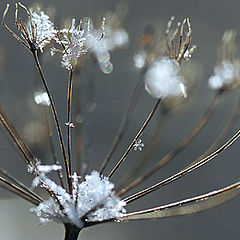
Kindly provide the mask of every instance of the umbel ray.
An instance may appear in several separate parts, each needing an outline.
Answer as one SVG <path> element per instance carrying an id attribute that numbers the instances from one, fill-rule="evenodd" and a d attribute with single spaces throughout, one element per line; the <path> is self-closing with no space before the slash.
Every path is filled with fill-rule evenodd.
<path id="1" fill-rule="evenodd" d="M 219 50 L 219 63 L 214 70 L 214 74 L 209 80 L 209 85 L 215 92 L 215 96 L 206 111 L 189 133 L 175 148 L 156 163 L 146 174 L 142 172 L 150 160 L 151 153 L 156 151 L 159 139 L 153 134 L 148 143 L 143 145 L 141 137 L 155 115 L 160 105 L 169 100 L 183 104 L 188 91 L 180 72 L 183 63 L 189 61 L 197 46 L 191 46 L 192 30 L 188 17 L 178 24 L 176 28 L 172 28 L 174 17 L 169 20 L 165 34 L 165 55 L 159 55 L 153 40 L 148 41 L 148 32 L 143 33 L 142 51 L 146 52 L 142 71 L 131 101 L 118 132 L 99 170 L 95 170 L 91 165 L 91 173 L 84 173 L 82 160 L 77 163 L 78 169 L 73 170 L 72 137 L 72 131 L 76 130 L 73 121 L 73 99 L 74 73 L 79 71 L 78 62 L 87 55 L 93 57 L 103 73 L 110 74 L 113 68 L 110 58 L 110 51 L 121 47 L 120 43 L 112 40 L 119 29 L 115 29 L 107 24 L 107 20 L 103 18 L 100 28 L 95 28 L 91 18 L 82 18 L 77 25 L 73 18 L 70 27 L 61 29 L 56 28 L 43 11 L 29 9 L 20 3 L 16 3 L 15 17 L 16 33 L 7 26 L 5 19 L 9 9 L 9 4 L 5 9 L 2 20 L 2 24 L 7 31 L 31 53 L 41 81 L 43 92 L 35 98 L 45 114 L 51 109 L 53 123 L 57 133 L 58 143 L 63 159 L 56 159 L 53 150 L 53 164 L 44 166 L 44 159 L 38 159 L 13 124 L 1 104 L 0 109 L 0 120 L 3 127 L 27 164 L 27 171 L 34 176 L 31 188 L 25 185 L 4 169 L 0 168 L 0 186 L 33 204 L 30 212 L 39 217 L 41 224 L 53 221 L 64 224 L 65 230 L 65 240 L 72 240 L 77 239 L 82 229 L 103 223 L 114 222 L 118 223 L 133 220 L 163 218 L 191 214 L 199 212 L 226 202 L 240 193 L 240 181 L 223 188 L 175 202 L 132 212 L 127 212 L 127 205 L 184 176 L 213 160 L 221 153 L 231 146 L 240 136 L 240 129 L 226 142 L 226 138 L 232 130 L 239 116 L 239 105 L 235 110 L 230 120 L 214 143 L 197 159 L 177 173 L 129 196 L 129 190 L 133 190 L 138 186 L 153 175 L 186 148 L 201 131 L 205 126 L 216 110 L 222 97 L 229 92 L 237 88 L 240 78 L 239 72 L 240 66 L 239 61 L 235 55 L 235 33 L 231 30 L 224 35 Z M 68 77 L 66 120 L 65 124 L 59 119 L 57 110 L 40 62 L 39 58 L 50 45 L 51 47 L 51 55 L 60 54 L 62 67 L 68 71 Z M 156 99 L 155 105 L 127 146 L 119 160 L 113 159 L 113 155 L 124 133 L 139 96 L 139 89 L 144 85 L 147 92 Z M 129 152 L 134 151 L 141 151 L 145 148 L 130 170 L 116 186 L 111 181 L 112 176 L 117 174 L 120 167 L 128 162 Z M 44 199 L 33 191 L 38 186 L 46 191 L 49 199 Z M 55 145 L 51 136 L 51 122 L 47 121 L 50 142 Z M 19 8 L 26 14 L 26 21 L 19 17 Z M 54 181 L 49 177 L 52 172 L 57 173 L 58 181 Z M 63 138 L 62 125 L 66 127 L 66 139 Z M 110 160 L 115 163 L 113 169 L 108 169 Z M 166 118 L 171 110 L 170 106 L 164 113 Z"/>

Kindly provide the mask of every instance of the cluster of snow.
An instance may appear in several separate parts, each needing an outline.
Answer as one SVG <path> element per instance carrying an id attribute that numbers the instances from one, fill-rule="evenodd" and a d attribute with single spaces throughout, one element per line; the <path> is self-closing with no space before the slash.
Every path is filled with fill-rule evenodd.
<path id="1" fill-rule="evenodd" d="M 79 29 L 79 28 L 75 23 L 75 19 L 72 19 L 72 24 L 70 29 L 63 29 L 58 32 L 61 33 L 61 38 L 55 37 L 56 42 L 60 44 L 64 45 L 65 49 L 64 48 L 61 64 L 62 62 L 62 66 L 69 70 L 76 66 L 79 57 L 85 53 L 87 52 L 84 48 L 84 43 L 86 40 L 84 36 L 84 31 Z M 51 52 L 54 53 L 54 52 L 55 51 Z"/>
<path id="2" fill-rule="evenodd" d="M 151 95 L 156 98 L 160 98 L 173 97 L 182 96 L 186 97 L 186 91 L 183 82 L 184 79 L 180 76 L 178 74 L 179 70 L 179 66 L 177 62 L 173 60 L 166 58 L 162 58 L 155 60 L 150 66 L 145 76 L 145 88 L 149 93 Z"/>
<path id="3" fill-rule="evenodd" d="M 40 104 L 48 106 L 50 105 L 50 101 L 48 96 L 46 92 L 40 91 L 38 91 L 34 93 L 34 99 L 36 103 L 36 104 Z"/>
<path id="4" fill-rule="evenodd" d="M 35 12 L 30 12 L 31 17 L 28 22 L 27 26 L 28 32 L 32 42 L 36 44 L 38 48 L 42 51 L 45 46 L 53 39 L 59 44 L 64 47 L 62 59 L 61 63 L 64 68 L 71 70 L 77 63 L 80 56 L 90 51 L 96 58 L 102 71 L 108 74 L 113 70 L 113 66 L 110 60 L 110 55 L 109 50 L 122 45 L 126 44 L 128 41 L 128 37 L 127 33 L 122 30 L 116 31 L 112 31 L 108 27 L 108 37 L 104 38 L 105 32 L 94 29 L 91 18 L 82 19 L 80 24 L 76 26 L 75 19 L 72 19 L 72 24 L 70 29 L 64 29 L 57 31 L 54 28 L 54 24 L 50 21 L 48 16 L 42 11 L 39 14 Z M 51 50 L 51 55 L 55 54 L 55 52 L 60 50 L 53 48 Z"/>
<path id="5" fill-rule="evenodd" d="M 210 77 L 208 81 L 210 88 L 215 89 L 219 89 L 226 85 L 227 85 L 231 84 L 234 80 L 235 76 L 235 69 L 231 61 L 223 61 L 221 65 L 214 68 L 214 75 Z"/>
<path id="6" fill-rule="evenodd" d="M 63 188 L 47 177 L 46 173 L 52 170 L 60 170 L 56 165 L 50 166 L 43 166 L 39 165 L 37 168 L 38 173 L 33 182 L 34 186 L 40 185 L 53 193 L 54 197 L 42 202 L 39 206 L 32 208 L 30 211 L 40 218 L 40 222 L 43 223 L 48 222 L 53 220 L 58 222 L 71 223 L 75 224 L 77 227 L 82 228 L 83 224 L 82 218 L 84 217 L 86 221 L 100 221 L 121 216 L 125 211 L 124 207 L 126 203 L 116 196 L 113 190 L 114 186 L 106 177 L 102 177 L 97 171 L 93 171 L 91 174 L 86 176 L 84 181 L 80 183 L 78 181 L 80 177 L 75 173 L 72 175 L 73 183 L 72 196 Z"/>
<path id="7" fill-rule="evenodd" d="M 36 43 L 38 47 L 42 52 L 43 50 L 43 49 L 54 37 L 56 33 L 56 31 L 54 28 L 54 24 L 49 20 L 49 16 L 47 15 L 42 11 L 39 12 L 41 13 L 31 12 L 30 10 L 31 17 L 31 21 L 29 20 L 27 24 L 27 30 L 31 41 Z"/>

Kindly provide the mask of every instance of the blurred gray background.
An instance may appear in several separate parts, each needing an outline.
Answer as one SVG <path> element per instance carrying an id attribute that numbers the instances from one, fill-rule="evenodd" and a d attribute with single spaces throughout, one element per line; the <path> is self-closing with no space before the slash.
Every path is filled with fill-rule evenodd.
<path id="1" fill-rule="evenodd" d="M 132 58 L 137 48 L 138 37 L 147 25 L 159 23 L 160 28 L 164 28 L 170 16 L 174 15 L 179 22 L 185 17 L 190 17 L 193 31 L 193 44 L 198 45 L 192 60 L 198 67 L 198 82 L 194 90 L 195 95 L 192 102 L 183 110 L 174 115 L 164 128 L 163 139 L 162 143 L 159 147 L 159 152 L 153 163 L 170 150 L 187 134 L 206 109 L 214 94 L 207 86 L 207 81 L 216 63 L 216 52 L 218 45 L 225 30 L 232 29 L 239 31 L 240 21 L 239 15 L 240 9 L 240 2 L 236 0 L 204 0 L 200 1 L 188 0 L 139 0 L 124 1 L 128 6 L 128 14 L 122 24 L 129 34 L 130 42 L 126 48 L 111 52 L 111 60 L 114 66 L 113 72 L 109 75 L 104 75 L 91 60 L 87 60 L 81 77 L 83 90 L 81 98 L 83 106 L 87 106 L 88 92 L 87 87 L 90 78 L 94 78 L 93 103 L 97 103 L 94 112 L 85 110 L 83 117 L 84 131 L 84 157 L 89 163 L 89 171 L 99 168 L 118 128 L 127 106 L 140 72 L 134 66 Z M 239 196 L 229 202 L 210 210 L 190 216 L 165 219 L 116 224 L 107 224 L 84 230 L 80 239 L 107 239 L 111 240 L 126 239 L 155 239 L 168 240 L 193 239 L 197 240 L 204 239 L 238 239 L 240 233 L 239 226 Z M 0 76 L 0 98 L 2 104 L 18 129 L 28 139 L 32 138 L 32 146 L 33 150 L 43 162 L 49 163 L 49 152 L 44 138 L 39 130 L 35 132 L 36 126 L 41 120 L 33 102 L 33 95 L 36 86 L 33 80 L 35 76 L 33 61 L 29 53 L 1 27 L 0 32 L 1 69 Z M 230 184 L 239 180 L 239 144 L 238 142 L 215 160 L 198 170 L 148 196 L 129 205 L 128 210 L 139 210 L 201 194 Z M 63 227 L 54 223 L 41 227 L 37 218 L 27 212 L 31 205 L 7 192 L 0 190 L 0 238 L 4 240 L 49 239 L 63 239 Z M 195 141 L 173 161 L 138 189 L 157 182 L 181 169 L 200 155 L 214 140 L 218 135 L 229 117 L 236 102 L 236 95 L 228 94 L 207 126 Z M 40 4 L 45 9 L 50 7 L 55 13 L 54 21 L 58 27 L 68 17 L 80 18 L 86 16 L 95 18 L 107 11 L 114 11 L 119 1 L 103 0 L 41 0 Z M 55 100 L 63 129 L 65 120 L 66 103 L 67 72 L 61 68 L 58 58 L 55 63 L 45 58 L 43 62 L 43 67 Z M 1 131 L 0 141 L 1 165 L 29 186 L 33 177 L 26 172 L 25 163 L 7 138 L 5 132 Z M 109 166 L 113 166 L 142 123 L 156 101 L 143 92 L 141 98 L 124 137 Z M 140 153 L 132 153 L 120 171 L 113 177 L 113 182 L 118 182 L 121 176 L 125 174 L 131 163 Z M 14 1 L 0 0 L 0 10 L 2 14 L 7 2 L 12 6 L 6 20 L 13 28 L 14 16 Z M 149 134 L 150 126 L 142 138 L 144 142 Z M 28 6 L 36 2 L 30 1 L 21 1 Z M 34 129 L 29 136 L 28 129 Z"/>

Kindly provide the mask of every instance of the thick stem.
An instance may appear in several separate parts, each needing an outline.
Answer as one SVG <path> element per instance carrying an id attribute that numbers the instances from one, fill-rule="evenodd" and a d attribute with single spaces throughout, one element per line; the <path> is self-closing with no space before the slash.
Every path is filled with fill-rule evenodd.
<path id="1" fill-rule="evenodd" d="M 65 236 L 64 240 L 77 240 L 80 232 L 81 230 L 81 229 L 71 224 L 64 224 L 65 230 Z"/>

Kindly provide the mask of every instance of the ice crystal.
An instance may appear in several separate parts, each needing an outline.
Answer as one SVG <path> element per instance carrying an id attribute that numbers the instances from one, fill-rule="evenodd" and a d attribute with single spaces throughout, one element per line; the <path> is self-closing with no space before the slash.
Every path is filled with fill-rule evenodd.
<path id="1" fill-rule="evenodd" d="M 226 85 L 227 85 L 231 84 L 234 80 L 235 74 L 235 69 L 233 64 L 229 61 L 223 61 L 221 65 L 214 68 L 214 75 L 210 77 L 208 82 L 211 89 L 219 89 Z"/>
<path id="2" fill-rule="evenodd" d="M 133 147 L 134 151 L 139 151 L 137 150 L 142 151 L 143 150 L 144 144 L 141 139 L 137 139 L 134 144 Z"/>
<path id="3" fill-rule="evenodd" d="M 173 97 L 182 96 L 186 97 L 186 92 L 182 77 L 178 75 L 179 70 L 179 66 L 177 62 L 173 60 L 171 60 L 167 58 L 160 58 L 162 59 L 158 59 L 152 63 L 147 72 L 145 76 L 145 88 L 150 94 L 151 95 L 156 98 L 160 98 Z"/>
<path id="4" fill-rule="evenodd" d="M 32 42 L 36 43 L 38 47 L 41 51 L 42 52 L 44 47 L 52 40 L 55 35 L 56 32 L 54 28 L 54 24 L 49 20 L 49 16 L 44 13 L 44 11 L 40 11 L 40 13 L 32 12 L 30 11 L 31 18 L 29 20 L 27 24 L 27 28 L 28 34 L 30 38 L 31 42 Z"/>
<path id="5" fill-rule="evenodd" d="M 32 213 L 39 217 L 42 224 L 53 220 L 59 222 L 70 223 L 75 224 L 78 228 L 83 228 L 83 217 L 85 221 L 100 221 L 121 216 L 125 211 L 124 207 L 126 203 L 116 196 L 113 190 L 114 186 L 106 177 L 102 177 L 97 171 L 93 171 L 91 174 L 86 176 L 84 181 L 80 183 L 78 181 L 79 177 L 75 172 L 72 177 L 73 181 L 73 190 L 71 195 L 64 189 L 46 176 L 46 167 L 40 165 L 36 168 L 41 171 L 34 180 L 34 183 L 52 191 L 57 201 L 52 198 L 41 203 L 36 207 L 30 210 Z M 54 166 L 51 170 L 58 170 L 58 167 Z"/>

